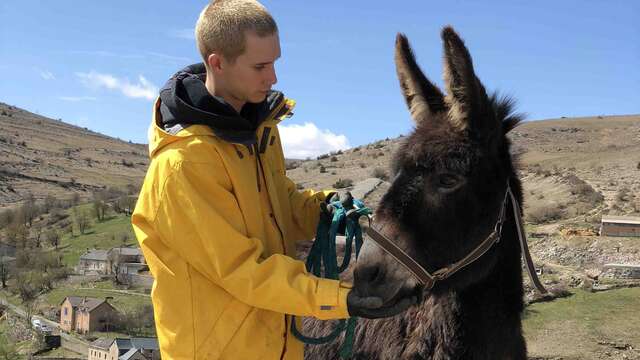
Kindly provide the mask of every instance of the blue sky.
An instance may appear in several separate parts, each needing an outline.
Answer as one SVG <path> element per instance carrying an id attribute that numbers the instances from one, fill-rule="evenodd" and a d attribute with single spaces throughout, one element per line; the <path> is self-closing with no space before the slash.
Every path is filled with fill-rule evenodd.
<path id="1" fill-rule="evenodd" d="M 407 34 L 424 71 L 435 83 L 442 85 L 441 74 L 442 49 L 439 33 L 442 26 L 450 23 L 465 40 L 471 52 L 477 73 L 488 89 L 498 89 L 518 99 L 519 110 L 528 113 L 531 120 L 571 116 L 640 113 L 640 1 L 633 1 L 485 1 L 306 1 L 263 1 L 279 23 L 283 57 L 276 63 L 279 81 L 276 87 L 298 101 L 294 117 L 282 124 L 287 156 L 314 155 L 347 146 L 354 146 L 409 132 L 412 125 L 399 90 L 393 62 L 394 35 L 399 31 Z M 1 0 L 0 8 L 0 101 L 126 140 L 145 143 L 153 97 L 170 75 L 187 64 L 200 61 L 192 33 L 198 14 L 207 1 L 153 1 Z"/>

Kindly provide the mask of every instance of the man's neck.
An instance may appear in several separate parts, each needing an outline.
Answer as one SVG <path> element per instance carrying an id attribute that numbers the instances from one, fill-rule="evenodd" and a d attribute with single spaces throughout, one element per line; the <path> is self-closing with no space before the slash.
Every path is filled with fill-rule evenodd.
<path id="1" fill-rule="evenodd" d="M 229 104 L 239 113 L 246 102 L 237 99 L 228 92 L 223 90 L 220 86 L 216 87 L 214 83 L 213 77 L 207 73 L 205 82 L 205 86 L 208 91 L 212 96 L 221 97 Z"/>

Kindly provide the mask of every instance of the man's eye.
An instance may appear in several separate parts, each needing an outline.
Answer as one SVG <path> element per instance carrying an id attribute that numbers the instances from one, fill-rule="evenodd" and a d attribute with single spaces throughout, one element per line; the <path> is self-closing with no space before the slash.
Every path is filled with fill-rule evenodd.
<path id="1" fill-rule="evenodd" d="M 265 67 L 262 65 L 258 65 L 253 67 L 257 70 L 263 70 Z"/>

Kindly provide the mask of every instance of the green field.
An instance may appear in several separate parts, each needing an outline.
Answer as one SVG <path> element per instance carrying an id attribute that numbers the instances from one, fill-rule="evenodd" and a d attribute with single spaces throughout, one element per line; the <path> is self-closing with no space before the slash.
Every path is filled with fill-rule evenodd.
<path id="1" fill-rule="evenodd" d="M 605 292 L 591 293 L 577 289 L 572 296 L 545 303 L 536 303 L 527 307 L 523 326 L 530 354 L 538 356 L 558 356 L 571 359 L 597 359 L 597 354 L 608 350 L 607 345 L 597 343 L 629 344 L 635 348 L 640 346 L 640 288 L 624 288 Z"/>
<path id="2" fill-rule="evenodd" d="M 91 220 L 91 225 L 85 233 L 82 235 L 74 224 L 74 237 L 70 234 L 65 234 L 60 241 L 60 251 L 63 256 L 64 264 L 70 267 L 76 266 L 81 255 L 85 253 L 88 249 L 109 249 L 124 245 L 129 246 L 138 244 L 134 236 L 130 217 L 126 215 L 109 213 L 104 221 L 100 222 L 93 218 Z M 87 211 L 91 213 L 91 204 L 85 204 L 77 207 L 79 211 Z M 122 237 L 125 233 L 128 239 L 123 244 Z M 73 211 L 69 210 L 69 214 L 73 219 Z"/>
<path id="3" fill-rule="evenodd" d="M 106 297 L 114 297 L 108 302 L 111 304 L 119 311 L 126 313 L 128 313 L 140 306 L 151 303 L 150 297 L 146 296 L 120 293 L 106 289 L 101 289 L 97 288 L 93 289 L 79 289 L 75 287 L 68 287 L 64 286 L 52 290 L 44 295 L 43 299 L 48 304 L 54 306 L 59 306 L 66 296 L 84 296 L 104 299 Z"/>

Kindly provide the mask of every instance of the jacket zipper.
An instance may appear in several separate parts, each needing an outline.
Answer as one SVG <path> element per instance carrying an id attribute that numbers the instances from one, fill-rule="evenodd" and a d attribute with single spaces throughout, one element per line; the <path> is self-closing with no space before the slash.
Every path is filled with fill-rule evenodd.
<path id="1" fill-rule="evenodd" d="M 256 138 L 255 154 L 257 162 L 257 172 L 260 173 L 265 185 L 265 188 L 267 188 L 267 184 L 266 177 L 260 154 L 260 150 L 257 141 L 257 133 Z M 287 251 L 284 239 L 284 235 L 279 224 L 278 223 L 273 210 L 273 204 L 271 204 L 271 208 L 270 215 L 271 219 L 277 228 L 280 235 L 282 249 L 285 256 Z M 287 349 L 287 345 L 288 323 L 286 313 L 284 316 L 284 330 L 283 337 L 284 341 L 283 348 L 281 353 L 280 360 L 284 359 L 285 354 Z M 286 102 L 284 99 L 268 117 L 269 120 L 275 116 L 282 108 Z M 258 191 L 260 191 L 260 179 L 258 176 Z M 269 139 L 263 139 L 263 141 L 267 141 Z M 263 127 L 263 135 L 265 130 Z M 269 199 L 270 204 L 272 199 Z M 268 188 L 267 193 L 268 195 Z"/>

